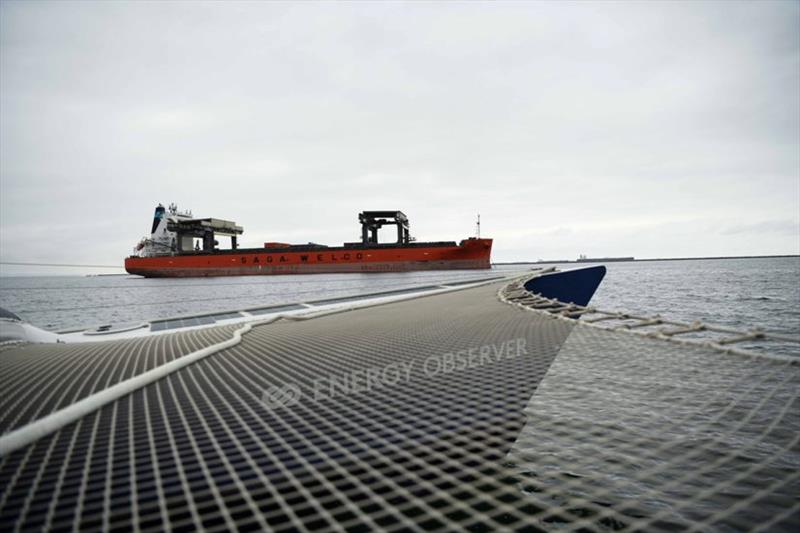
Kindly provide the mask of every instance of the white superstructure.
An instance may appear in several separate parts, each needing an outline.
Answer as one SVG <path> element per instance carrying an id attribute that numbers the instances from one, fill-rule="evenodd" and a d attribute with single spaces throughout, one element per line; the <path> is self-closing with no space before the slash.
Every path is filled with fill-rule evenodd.
<path id="1" fill-rule="evenodd" d="M 177 233 L 168 229 L 169 222 L 176 223 L 181 220 L 192 220 L 192 214 L 189 210 L 179 211 L 176 204 L 172 203 L 167 210 L 161 203 L 156 207 L 150 237 L 143 237 L 134 250 L 134 254 L 143 257 L 170 255 L 178 251 L 192 248 L 192 236 L 184 237 L 189 242 L 179 242 Z"/>

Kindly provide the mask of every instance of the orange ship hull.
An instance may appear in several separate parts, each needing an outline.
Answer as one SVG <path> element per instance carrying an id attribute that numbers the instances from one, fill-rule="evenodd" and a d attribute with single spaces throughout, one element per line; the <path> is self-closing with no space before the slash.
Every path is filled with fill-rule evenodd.
<path id="1" fill-rule="evenodd" d="M 127 257 L 124 263 L 128 273 L 148 277 L 193 277 L 367 272 L 391 272 L 424 270 L 487 269 L 491 267 L 490 259 L 492 239 L 479 239 L 471 238 L 458 243 L 416 243 L 408 245 L 393 245 L 326 247 L 292 246 L 276 248 L 229 250 L 210 252 L 191 252 L 174 255 L 151 257 Z"/>

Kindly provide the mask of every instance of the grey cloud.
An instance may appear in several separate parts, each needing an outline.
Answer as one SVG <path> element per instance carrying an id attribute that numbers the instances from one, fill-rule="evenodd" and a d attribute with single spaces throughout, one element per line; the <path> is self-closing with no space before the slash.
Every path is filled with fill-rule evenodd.
<path id="1" fill-rule="evenodd" d="M 154 203 L 175 201 L 202 214 L 234 219 L 245 225 L 245 241 L 266 235 L 334 243 L 353 238 L 357 210 L 388 207 L 405 209 L 419 239 L 458 239 L 470 234 L 475 213 L 482 212 L 485 235 L 497 235 L 497 261 L 592 253 L 583 243 L 593 229 L 636 227 L 644 218 L 658 233 L 658 240 L 609 229 L 597 254 L 681 256 L 714 249 L 716 254 L 799 253 L 797 234 L 775 232 L 768 227 L 742 232 L 734 243 L 718 230 L 694 234 L 690 245 L 675 221 L 691 217 L 712 228 L 770 220 L 800 221 L 800 4 L 787 2 L 727 3 L 392 3 L 376 4 L 3 2 L 0 15 L 0 258 L 16 261 L 43 254 L 64 262 L 120 262 L 144 231 Z M 59 247 L 43 232 L 26 229 L 34 206 L 37 223 L 59 234 Z M 573 227 L 573 233 L 546 238 L 529 230 Z M 95 234 L 101 243 L 85 244 Z"/>

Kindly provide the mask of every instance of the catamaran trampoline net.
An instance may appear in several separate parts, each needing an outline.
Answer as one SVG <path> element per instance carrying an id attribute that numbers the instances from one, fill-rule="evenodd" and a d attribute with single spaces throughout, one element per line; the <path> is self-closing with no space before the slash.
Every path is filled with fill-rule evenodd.
<path id="1" fill-rule="evenodd" d="M 299 321 L 281 321 L 252 328 L 241 342 L 166 376 L 2 457 L 0 464 L 0 527 L 5 531 L 39 529 L 127 530 L 344 530 L 348 531 L 553 530 L 797 530 L 800 526 L 800 367 L 789 358 L 752 357 L 605 330 L 500 302 L 495 284 Z M 55 357 L 52 349 L 29 345 L 0 353 L 0 381 L 5 391 L 26 357 L 33 367 Z M 47 383 L 12 390 L 27 400 L 7 403 L 23 410 L 46 397 Z M 76 384 L 92 377 L 93 365 L 90 361 L 64 378 Z M 65 388 L 41 415 L 60 409 L 78 389 Z M 164 337 L 136 350 L 171 350 Z M 118 364 L 128 367 L 134 352 L 121 345 Z M 8 413 L 3 420 L 21 419 Z"/>

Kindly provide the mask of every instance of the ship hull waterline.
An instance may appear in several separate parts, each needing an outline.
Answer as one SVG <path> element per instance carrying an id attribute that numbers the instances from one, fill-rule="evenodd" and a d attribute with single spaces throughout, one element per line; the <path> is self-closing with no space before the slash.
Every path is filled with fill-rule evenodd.
<path id="1" fill-rule="evenodd" d="M 456 246 L 377 248 L 332 248 L 300 251 L 280 250 L 228 250 L 210 253 L 149 257 L 129 257 L 124 261 L 127 273 L 149 277 L 198 277 L 343 273 L 366 273 L 435 270 L 484 270 L 490 268 L 491 239 L 471 239 Z"/>

